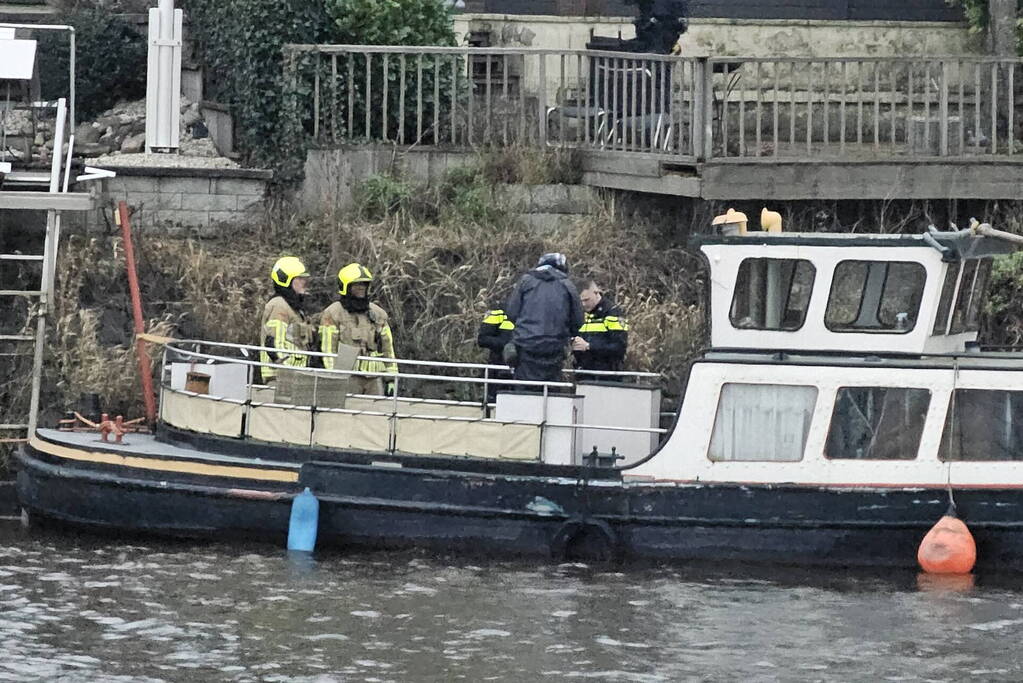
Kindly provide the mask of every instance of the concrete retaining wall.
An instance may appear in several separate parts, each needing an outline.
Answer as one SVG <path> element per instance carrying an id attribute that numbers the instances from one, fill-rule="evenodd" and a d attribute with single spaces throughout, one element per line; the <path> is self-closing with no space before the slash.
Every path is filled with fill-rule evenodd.
<path id="1" fill-rule="evenodd" d="M 548 233 L 570 228 L 577 221 L 596 212 L 602 206 L 598 190 L 589 186 L 560 184 L 550 185 L 529 185 L 511 184 L 497 187 L 495 191 L 495 200 L 516 216 L 525 224 L 538 233 Z"/>
<path id="2" fill-rule="evenodd" d="M 354 190 L 362 180 L 374 174 L 399 174 L 416 184 L 430 184 L 442 178 L 449 169 L 467 165 L 474 159 L 474 155 L 467 152 L 451 152 L 440 150 L 406 150 L 397 155 L 393 147 L 369 147 L 360 148 L 337 148 L 311 149 L 306 157 L 304 179 L 299 198 L 303 210 L 311 213 L 326 212 L 343 209 L 351 204 Z"/>
<path id="3" fill-rule="evenodd" d="M 476 157 L 470 153 L 426 149 L 408 150 L 396 155 L 393 148 L 368 148 L 354 149 L 313 149 L 308 153 L 305 166 L 305 178 L 299 197 L 303 211 L 313 213 L 347 209 L 352 202 L 354 191 L 362 181 L 374 174 L 399 174 L 415 185 L 433 185 L 441 181 L 448 170 L 473 163 Z M 496 187 L 493 200 L 538 232 L 548 232 L 567 227 L 582 217 L 594 213 L 601 205 L 598 189 L 586 186 L 557 184 L 553 185 L 505 185 Z"/>
<path id="4" fill-rule="evenodd" d="M 125 200 L 133 210 L 133 225 L 140 227 L 158 227 L 170 230 L 210 230 L 222 224 L 235 224 L 258 219 L 263 211 L 267 185 L 273 172 L 252 169 L 168 168 L 117 168 L 117 177 L 103 181 L 101 211 L 107 210 L 116 201 Z M 103 221 L 102 216 L 96 215 L 93 220 Z"/>

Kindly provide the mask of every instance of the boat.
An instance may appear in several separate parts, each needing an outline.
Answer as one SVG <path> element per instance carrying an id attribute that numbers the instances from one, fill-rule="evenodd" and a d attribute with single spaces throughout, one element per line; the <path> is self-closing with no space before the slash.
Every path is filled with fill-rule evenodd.
<path id="1" fill-rule="evenodd" d="M 276 387 L 256 383 L 259 347 L 191 340 L 166 343 L 159 383 L 160 413 L 153 434 L 80 431 L 39 428 L 18 453 L 18 493 L 28 516 L 93 528 L 189 537 L 254 538 L 284 545 L 294 500 L 307 489 L 319 501 L 318 546 L 384 548 L 408 547 L 541 558 L 676 561 L 751 561 L 797 565 L 914 567 L 921 539 L 952 504 L 975 538 L 978 569 L 1023 569 L 1023 352 L 983 350 L 976 340 L 992 262 L 1019 246 L 987 226 L 910 235 L 755 232 L 699 235 L 693 239 L 708 268 L 710 346 L 692 362 L 672 425 L 660 428 L 657 378 L 638 372 L 610 378 L 567 375 L 564 382 L 530 384 L 495 378 L 496 366 L 394 359 L 401 366 L 394 398 L 348 393 L 349 365 L 316 371 L 281 367 Z M 486 405 L 487 383 L 502 385 L 494 405 Z"/>

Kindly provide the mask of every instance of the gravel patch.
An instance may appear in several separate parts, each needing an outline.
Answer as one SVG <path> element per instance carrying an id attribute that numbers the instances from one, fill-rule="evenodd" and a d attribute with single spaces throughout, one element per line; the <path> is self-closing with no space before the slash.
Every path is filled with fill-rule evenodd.
<path id="1" fill-rule="evenodd" d="M 114 153 L 98 157 L 89 161 L 97 166 L 114 168 L 121 167 L 193 168 L 240 168 L 239 164 L 230 159 L 223 157 L 197 156 L 166 153 Z"/>

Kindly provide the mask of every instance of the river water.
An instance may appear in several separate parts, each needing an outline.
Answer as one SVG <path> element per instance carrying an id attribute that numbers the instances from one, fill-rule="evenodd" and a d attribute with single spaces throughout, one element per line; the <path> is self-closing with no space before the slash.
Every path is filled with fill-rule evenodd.
<path id="1" fill-rule="evenodd" d="M 583 565 L 543 565 L 475 560 L 415 553 L 334 553 L 312 558 L 290 556 L 273 547 L 111 539 L 0 524 L 0 681 L 523 681 L 574 679 L 609 681 L 1023 680 L 1023 578 L 978 576 L 973 586 L 926 581 L 911 572 L 872 574 L 741 567 L 631 567 L 614 570 Z"/>

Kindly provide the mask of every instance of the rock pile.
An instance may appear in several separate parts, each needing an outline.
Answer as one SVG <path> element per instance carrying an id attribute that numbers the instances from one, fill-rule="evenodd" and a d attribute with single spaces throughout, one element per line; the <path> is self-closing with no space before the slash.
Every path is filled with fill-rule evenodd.
<path id="1" fill-rule="evenodd" d="M 145 149 L 145 99 L 131 102 L 121 102 L 92 121 L 82 122 L 75 127 L 74 156 L 93 157 L 140 153 Z M 25 160 L 29 155 L 33 161 L 47 161 L 52 153 L 54 120 L 50 118 L 34 118 L 29 110 L 0 110 L 0 122 L 6 137 L 6 150 L 0 150 L 0 160 Z M 221 156 L 213 144 L 197 103 L 182 97 L 181 104 L 179 155 L 191 157 L 217 158 Z"/>
<path id="2" fill-rule="evenodd" d="M 80 123 L 75 129 L 75 154 L 87 157 L 95 157 L 116 153 L 130 154 L 142 152 L 145 146 L 145 99 L 132 102 L 122 102 L 93 121 Z M 182 97 L 181 102 L 179 153 L 186 156 L 215 157 L 220 156 L 208 135 L 208 131 L 200 113 L 198 104 Z"/>

